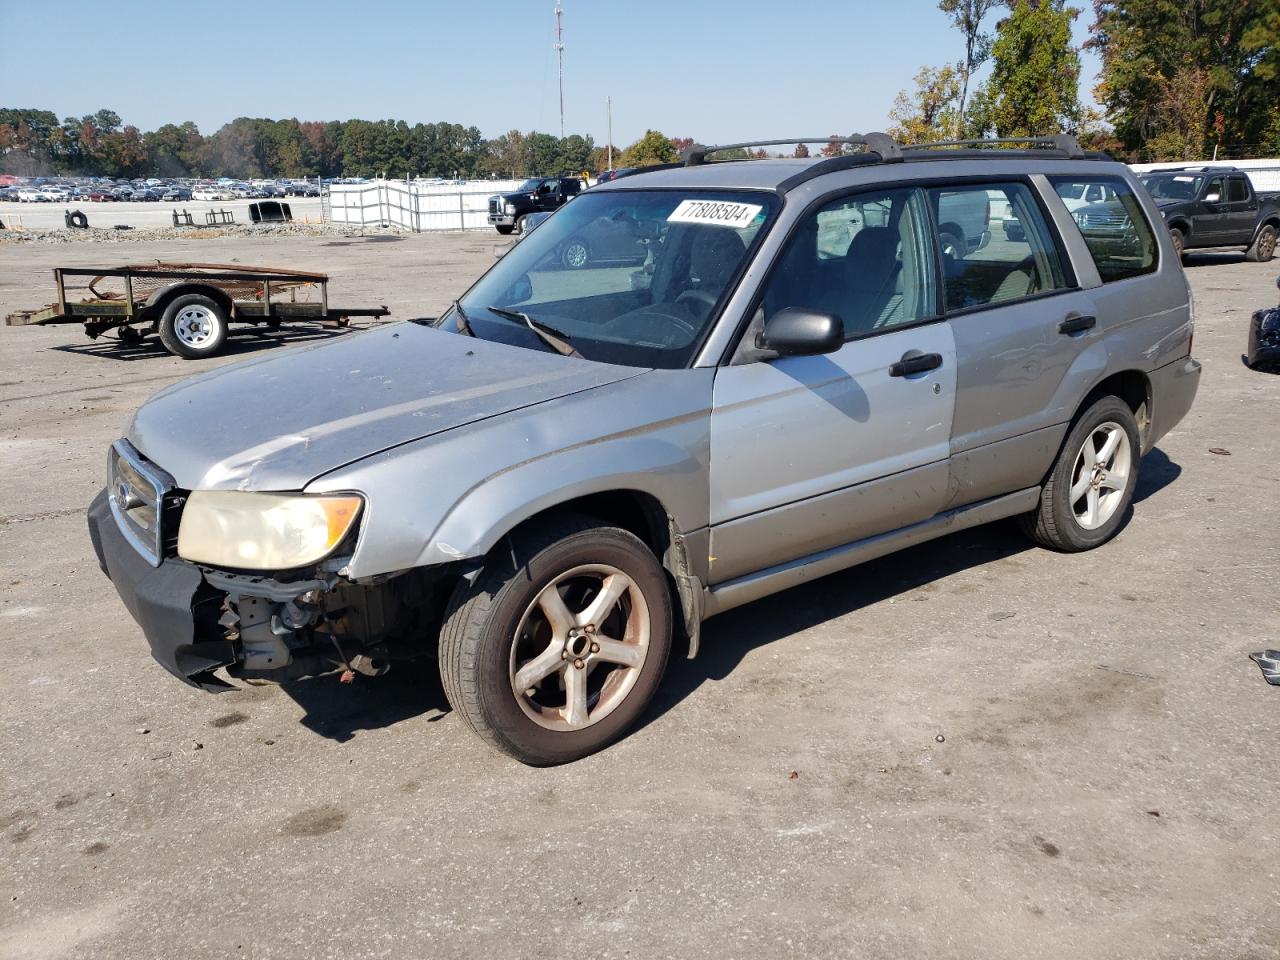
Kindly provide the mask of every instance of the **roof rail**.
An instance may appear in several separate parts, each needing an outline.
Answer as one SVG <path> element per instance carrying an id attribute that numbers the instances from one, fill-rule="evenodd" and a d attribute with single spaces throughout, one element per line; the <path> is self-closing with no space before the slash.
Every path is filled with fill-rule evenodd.
<path id="1" fill-rule="evenodd" d="M 924 149 L 944 147 L 981 147 L 1005 144 L 1028 144 L 1036 147 L 1060 150 L 1069 159 L 1086 159 L 1086 154 L 1076 137 L 1065 133 L 1061 133 L 1052 136 L 1042 137 L 984 138 L 928 142 L 910 145 L 908 149 Z"/>
<path id="2" fill-rule="evenodd" d="M 872 132 L 865 135 L 855 135 L 848 137 L 833 137 L 795 138 L 734 143 L 709 146 L 694 144 L 682 151 L 682 158 L 686 166 L 704 165 L 708 154 L 735 149 L 748 149 L 768 146 L 791 145 L 814 143 L 838 143 L 847 145 L 864 146 L 867 154 L 876 153 L 882 163 L 902 160 L 902 147 L 888 134 Z"/>

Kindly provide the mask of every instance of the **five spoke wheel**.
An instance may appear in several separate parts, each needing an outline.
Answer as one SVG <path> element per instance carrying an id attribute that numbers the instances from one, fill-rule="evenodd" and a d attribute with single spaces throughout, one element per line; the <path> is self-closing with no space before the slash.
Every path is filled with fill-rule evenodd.
<path id="1" fill-rule="evenodd" d="M 606 564 L 585 564 L 563 572 L 543 588 L 528 607 L 516 630 L 510 653 L 511 687 L 524 713 L 541 726 L 558 731 L 581 729 L 601 721 L 623 701 L 636 683 L 649 651 L 650 613 L 643 594 L 625 572 Z"/>
<path id="2" fill-rule="evenodd" d="M 1110 520 L 1124 501 L 1132 462 L 1132 452 L 1127 432 L 1116 422 L 1105 422 L 1095 427 L 1086 437 L 1076 457 L 1070 490 L 1070 502 L 1077 523 L 1086 530 L 1095 530 Z"/>

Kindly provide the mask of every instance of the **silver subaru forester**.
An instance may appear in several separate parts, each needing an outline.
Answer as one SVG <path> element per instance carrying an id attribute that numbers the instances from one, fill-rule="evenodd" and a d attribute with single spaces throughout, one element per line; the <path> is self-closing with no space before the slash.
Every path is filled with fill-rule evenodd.
<path id="1" fill-rule="evenodd" d="M 218 369 L 162 391 L 144 405 L 109 454 L 110 482 L 88 511 L 98 557 L 164 668 L 195 687 L 227 689 L 230 678 L 292 680 L 334 671 L 380 675 L 395 659 L 435 653 L 450 704 L 486 742 L 528 764 L 560 764 L 604 747 L 634 723 L 655 693 L 677 635 L 696 656 L 701 622 L 740 604 L 942 534 L 1012 516 L 1038 544 L 1069 552 L 1102 546 L 1126 520 L 1142 457 L 1189 411 L 1198 386 L 1188 285 L 1155 205 L 1127 168 L 1062 136 L 1017 149 L 912 147 L 870 134 L 838 157 L 713 162 L 714 149 L 693 147 L 682 163 L 641 171 L 586 191 L 515 246 L 436 320 L 411 321 Z M 1077 218 L 1061 200 L 1095 184 L 1107 187 L 1108 206 Z M 235 413 L 212 421 L 189 412 L 221 408 Z"/>

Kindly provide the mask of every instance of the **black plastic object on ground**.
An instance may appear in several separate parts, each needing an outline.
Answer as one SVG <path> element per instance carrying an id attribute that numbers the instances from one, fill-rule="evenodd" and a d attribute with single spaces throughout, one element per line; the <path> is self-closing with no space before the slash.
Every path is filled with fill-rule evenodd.
<path id="1" fill-rule="evenodd" d="M 1249 654 L 1251 660 L 1257 663 L 1268 683 L 1274 685 L 1280 685 L 1280 651 L 1272 650 L 1267 650 Z"/>
<path id="2" fill-rule="evenodd" d="M 1252 369 L 1263 372 L 1280 373 L 1280 307 L 1256 311 L 1251 320 L 1248 337 L 1247 354 L 1244 359 L 1247 365 Z M 1280 288 L 1280 278 L 1276 284 Z"/>
<path id="3" fill-rule="evenodd" d="M 248 206 L 250 218 L 253 223 L 268 222 L 292 222 L 292 217 L 290 204 L 271 200 L 252 203 Z"/>
<path id="4" fill-rule="evenodd" d="M 64 215 L 64 221 L 67 228 L 84 229 L 88 228 L 88 220 L 86 215 L 79 210 L 74 211 L 66 211 Z"/>

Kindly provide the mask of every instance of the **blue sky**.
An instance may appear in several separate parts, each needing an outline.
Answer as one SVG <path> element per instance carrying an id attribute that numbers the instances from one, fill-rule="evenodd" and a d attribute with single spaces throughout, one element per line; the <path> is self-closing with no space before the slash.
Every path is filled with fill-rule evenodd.
<path id="1" fill-rule="evenodd" d="M 553 0 L 444 0 L 339 2 L 335 0 L 192 0 L 32 3 L 3 0 L 4 54 L 0 61 L 0 106 L 44 108 L 63 116 L 88 114 L 106 106 L 145 130 L 169 121 L 194 120 L 206 134 L 236 116 L 312 119 L 385 118 L 474 124 L 490 137 L 514 127 L 559 132 Z M 654 0 L 626 3 L 607 0 L 564 0 L 566 130 L 606 139 L 606 96 L 613 96 L 614 142 L 626 146 L 648 127 L 709 142 L 883 129 L 894 98 L 923 64 L 937 65 L 960 57 L 962 41 L 932 0 L 791 0 Z M 1086 55 L 1084 95 L 1092 85 L 1098 63 Z M 1085 39 L 1091 11 L 1076 20 L 1076 41 Z"/>

